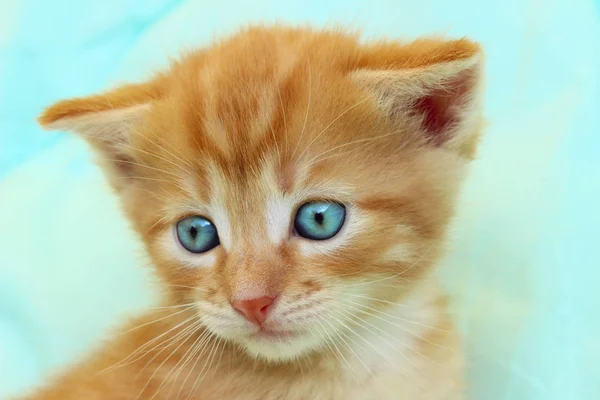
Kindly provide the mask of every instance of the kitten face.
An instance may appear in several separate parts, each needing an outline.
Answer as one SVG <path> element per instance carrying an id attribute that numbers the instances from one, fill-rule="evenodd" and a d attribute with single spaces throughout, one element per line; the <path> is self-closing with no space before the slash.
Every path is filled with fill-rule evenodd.
<path id="1" fill-rule="evenodd" d="M 290 359 L 327 346 L 356 325 L 357 321 L 402 300 L 428 273 L 439 253 L 462 171 L 470 155 L 479 122 L 474 92 L 478 78 L 478 47 L 468 42 L 423 41 L 420 45 L 361 45 L 353 36 L 297 30 L 257 29 L 247 31 L 202 53 L 192 53 L 147 84 L 126 87 L 100 97 L 60 103 L 41 117 L 43 123 L 78 130 L 101 153 L 112 184 L 121 196 L 128 215 L 143 239 L 174 301 L 193 305 L 204 326 L 214 333 L 243 347 L 251 355 L 275 360 Z M 108 96 L 112 108 L 99 111 Z"/>
<path id="2" fill-rule="evenodd" d="M 406 203 L 376 204 L 380 199 L 372 196 L 374 189 L 364 182 L 341 176 L 341 172 L 328 167 L 316 176 L 296 177 L 294 186 L 285 191 L 280 186 L 275 167 L 279 159 L 273 153 L 261 168 L 239 180 L 227 179 L 215 164 L 208 167 L 213 172 L 199 175 L 213 178 L 191 186 L 213 188 L 212 194 L 183 196 L 176 202 L 163 204 L 173 215 L 171 222 L 154 231 L 149 240 L 151 251 L 173 285 L 198 286 L 198 290 L 180 290 L 184 302 L 195 302 L 203 322 L 213 332 L 243 345 L 252 353 L 270 358 L 292 357 L 323 344 L 328 335 L 334 335 L 347 324 L 353 314 L 369 311 L 364 306 L 373 307 L 366 299 L 373 298 L 390 301 L 403 289 L 403 282 L 420 276 L 437 250 L 430 247 L 431 255 L 420 250 L 426 246 L 437 246 L 434 242 L 418 233 L 426 227 L 409 215 L 417 206 Z M 315 199 L 339 202 L 345 206 L 346 214 L 343 227 L 335 236 L 327 240 L 313 240 L 301 236 L 294 228 L 294 220 L 300 206 Z M 189 215 L 200 215 L 213 222 L 221 244 L 202 254 L 191 253 L 182 246 L 177 234 L 176 222 Z M 232 306 L 235 301 L 270 297 L 273 301 L 266 311 L 266 319 L 259 325 L 250 321 Z M 177 208 L 178 203 L 188 204 L 184 211 Z M 393 291 L 386 297 L 387 289 L 392 287 Z M 204 204 L 202 197 L 211 199 Z"/>

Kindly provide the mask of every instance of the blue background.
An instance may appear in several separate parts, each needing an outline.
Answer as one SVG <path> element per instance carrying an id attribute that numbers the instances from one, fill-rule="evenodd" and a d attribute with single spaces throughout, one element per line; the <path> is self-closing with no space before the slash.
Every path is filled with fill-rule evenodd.
<path id="1" fill-rule="evenodd" d="M 600 292 L 597 288 L 600 281 L 600 82 L 600 1 L 510 0 L 334 1 L 211 1 L 181 0 L 126 1 L 2 0 L 0 4 L 0 399 L 37 383 L 51 370 L 73 360 L 124 317 L 156 302 L 152 274 L 142 266 L 148 262 L 120 215 L 115 200 L 106 188 L 97 169 L 90 163 L 87 148 L 70 135 L 42 132 L 33 121 L 42 108 L 59 99 L 93 93 L 125 80 L 140 80 L 180 50 L 208 43 L 214 35 L 228 33 L 242 24 L 254 21 L 311 22 L 321 24 L 343 22 L 363 29 L 367 37 L 386 35 L 407 38 L 433 33 L 473 37 L 484 45 L 487 55 L 487 82 L 486 108 L 490 125 L 463 197 L 453 235 L 453 250 L 445 261 L 442 276 L 453 298 L 470 357 L 470 397 L 478 400 L 600 399 Z"/>

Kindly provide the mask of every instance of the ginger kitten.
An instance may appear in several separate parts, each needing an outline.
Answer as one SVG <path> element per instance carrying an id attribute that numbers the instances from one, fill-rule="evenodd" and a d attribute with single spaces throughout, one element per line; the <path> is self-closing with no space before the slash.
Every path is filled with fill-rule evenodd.
<path id="1" fill-rule="evenodd" d="M 363 399 L 457 400 L 463 397 L 463 356 L 459 340 L 446 311 L 445 296 L 433 281 L 434 268 L 443 251 L 445 234 L 465 168 L 473 156 L 482 121 L 481 108 L 482 53 L 478 45 L 466 40 L 421 39 L 411 43 L 388 41 L 362 43 L 355 34 L 299 28 L 253 27 L 200 51 L 189 53 L 145 83 L 125 85 L 107 93 L 59 102 L 46 110 L 39 120 L 46 128 L 75 131 L 94 149 L 134 228 L 144 242 L 167 294 L 167 303 L 123 328 L 123 333 L 26 398 L 43 400 L 184 399 L 300 400 Z"/>

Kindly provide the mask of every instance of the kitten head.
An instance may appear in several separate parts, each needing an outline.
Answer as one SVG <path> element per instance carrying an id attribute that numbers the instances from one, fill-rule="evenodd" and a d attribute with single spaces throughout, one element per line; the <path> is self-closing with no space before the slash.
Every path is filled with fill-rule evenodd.
<path id="1" fill-rule="evenodd" d="M 147 82 L 123 86 L 104 94 L 58 102 L 39 117 L 42 126 L 76 132 L 92 145 L 135 228 L 142 238 L 173 301 L 193 304 L 204 326 L 221 337 L 237 343 L 253 355 L 275 360 L 287 359 L 322 348 L 356 323 L 355 318 L 400 302 L 425 279 L 439 255 L 464 167 L 473 155 L 481 123 L 480 101 L 481 51 L 477 45 L 466 40 L 423 39 L 411 43 L 383 42 L 363 44 L 353 35 L 304 29 L 252 28 L 202 51 L 190 53 Z"/>

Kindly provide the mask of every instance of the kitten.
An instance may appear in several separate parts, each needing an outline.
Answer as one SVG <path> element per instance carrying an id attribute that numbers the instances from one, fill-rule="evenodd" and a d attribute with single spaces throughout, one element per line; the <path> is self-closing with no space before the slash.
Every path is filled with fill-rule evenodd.
<path id="1" fill-rule="evenodd" d="M 355 34 L 299 28 L 253 27 L 200 51 L 187 54 L 147 82 L 123 86 L 103 94 L 59 102 L 45 111 L 38 121 L 46 128 L 75 131 L 92 145 L 134 228 L 143 240 L 164 286 L 168 303 L 131 323 L 118 337 L 41 388 L 26 399 L 202 399 L 272 400 L 277 399 L 368 399 L 455 400 L 463 397 L 463 356 L 459 339 L 447 314 L 445 296 L 433 281 L 434 269 L 444 247 L 444 238 L 465 168 L 473 156 L 481 126 L 482 53 L 478 45 L 467 40 L 422 39 L 406 44 L 387 40 L 363 44 Z"/>

